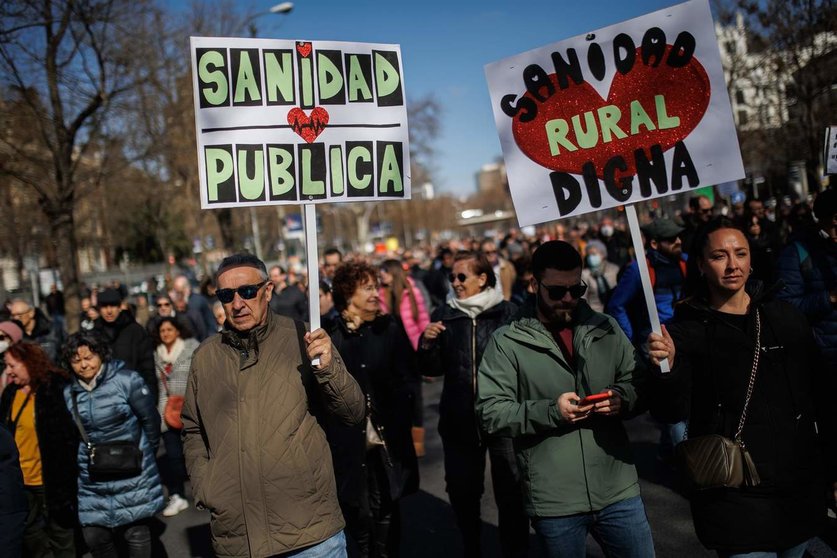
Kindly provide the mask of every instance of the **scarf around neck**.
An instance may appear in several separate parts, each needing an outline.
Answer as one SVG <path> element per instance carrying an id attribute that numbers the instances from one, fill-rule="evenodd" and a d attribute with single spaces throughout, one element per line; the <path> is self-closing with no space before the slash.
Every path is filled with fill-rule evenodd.
<path id="1" fill-rule="evenodd" d="M 504 300 L 502 293 L 493 287 L 489 287 L 484 290 L 472 296 L 462 300 L 455 298 L 448 300 L 447 304 L 454 309 L 459 310 L 464 313 L 470 318 L 473 319 L 486 310 L 498 304 Z"/>
<path id="2" fill-rule="evenodd" d="M 165 344 L 161 343 L 157 346 L 156 351 L 157 355 L 163 363 L 172 364 L 177 360 L 184 348 L 185 344 L 183 340 L 179 337 L 175 340 L 170 353 L 166 348 Z"/>

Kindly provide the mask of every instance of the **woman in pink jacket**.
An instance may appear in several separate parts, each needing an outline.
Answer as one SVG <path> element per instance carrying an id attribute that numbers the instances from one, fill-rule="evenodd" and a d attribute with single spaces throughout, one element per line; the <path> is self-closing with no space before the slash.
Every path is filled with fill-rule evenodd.
<path id="1" fill-rule="evenodd" d="M 405 271 L 401 262 L 394 259 L 390 259 L 383 262 L 380 269 L 380 284 L 379 295 L 381 312 L 392 313 L 400 319 L 414 350 L 417 350 L 420 337 L 430 321 L 426 304 L 421 292 Z M 415 450 L 417 457 L 423 457 L 425 453 L 424 443 L 423 410 L 423 402 L 420 382 L 411 387 L 414 396 L 413 423 L 412 434 Z"/>

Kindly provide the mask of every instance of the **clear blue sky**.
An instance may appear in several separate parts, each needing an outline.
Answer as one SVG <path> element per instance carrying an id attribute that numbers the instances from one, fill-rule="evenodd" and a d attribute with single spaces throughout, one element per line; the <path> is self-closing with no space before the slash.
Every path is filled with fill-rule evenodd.
<path id="1" fill-rule="evenodd" d="M 446 0 L 376 2 L 365 0 L 295 0 L 293 12 L 284 16 L 266 16 L 259 19 L 259 37 L 266 38 L 392 43 L 401 45 L 404 77 L 408 99 L 434 94 L 442 106 L 442 128 L 435 160 L 434 184 L 438 192 L 449 192 L 460 196 L 475 191 L 475 174 L 483 164 L 489 163 L 501 155 L 484 72 L 484 64 L 680 3 L 676 0 L 597 0 L 579 1 L 557 0 Z M 279 0 L 249 0 L 241 9 L 266 10 Z"/>

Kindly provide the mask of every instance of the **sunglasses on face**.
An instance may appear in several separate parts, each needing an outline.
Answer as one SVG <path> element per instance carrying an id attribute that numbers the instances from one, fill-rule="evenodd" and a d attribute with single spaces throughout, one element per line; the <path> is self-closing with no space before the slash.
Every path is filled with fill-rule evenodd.
<path id="1" fill-rule="evenodd" d="M 467 276 L 463 273 L 456 274 L 450 273 L 448 276 L 449 282 L 452 284 L 458 279 L 460 283 L 464 283 L 468 278 L 468 276 Z"/>
<path id="2" fill-rule="evenodd" d="M 4 334 L 0 334 L 0 341 L 7 340 L 11 341 L 11 338 Z"/>
<path id="3" fill-rule="evenodd" d="M 550 299 L 555 300 L 562 300 L 568 291 L 572 299 L 577 299 L 584 295 L 587 289 L 587 285 L 582 281 L 581 283 L 569 286 L 565 286 L 555 285 L 551 286 L 540 283 L 540 284 L 547 292 Z"/>
<path id="4" fill-rule="evenodd" d="M 216 290 L 216 297 L 223 303 L 229 303 L 233 301 L 236 293 L 243 299 L 247 300 L 252 299 L 256 296 L 261 287 L 267 284 L 267 280 L 260 283 L 249 285 L 242 285 L 235 289 L 226 288 Z"/>
<path id="5" fill-rule="evenodd" d="M 171 303 L 167 302 L 161 302 L 156 304 L 157 307 L 170 307 L 171 305 Z"/>

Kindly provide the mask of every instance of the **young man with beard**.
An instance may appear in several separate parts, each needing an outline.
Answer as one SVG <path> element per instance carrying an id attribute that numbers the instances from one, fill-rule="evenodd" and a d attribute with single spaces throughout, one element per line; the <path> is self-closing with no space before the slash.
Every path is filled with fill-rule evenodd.
<path id="1" fill-rule="evenodd" d="M 630 446 L 622 421 L 639 413 L 647 372 L 619 325 L 609 316 L 594 312 L 582 298 L 587 287 L 581 280 L 582 257 L 571 245 L 561 241 L 549 241 L 534 253 L 532 287 L 536 295 L 535 316 L 521 318 L 495 332 L 485 351 L 478 373 L 477 410 L 483 429 L 493 435 L 512 436 L 524 483 L 525 505 L 536 532 L 546 546 L 548 556 L 584 557 L 587 534 L 591 533 L 610 556 L 649 557 L 654 555 L 651 533 L 642 501 Z M 604 393 L 601 400 L 588 404 L 583 398 Z"/>

